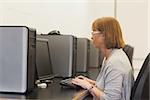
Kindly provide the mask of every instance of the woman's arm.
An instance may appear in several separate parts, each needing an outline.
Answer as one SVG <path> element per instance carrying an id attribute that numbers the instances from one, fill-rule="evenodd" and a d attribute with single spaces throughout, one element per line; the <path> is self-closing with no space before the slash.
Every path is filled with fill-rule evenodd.
<path id="1" fill-rule="evenodd" d="M 106 78 L 110 78 L 108 79 L 106 79 L 105 87 L 104 90 L 99 89 L 99 88 L 94 85 L 95 86 L 91 85 L 93 86 L 88 86 L 88 89 L 91 94 L 97 99 L 95 100 L 117 100 L 121 99 L 122 84 L 123 79 L 122 75 L 116 74 L 118 73 L 114 74 L 110 73 L 108 74 L 112 74 Z M 115 76 L 112 76 L 113 75 Z"/>
<path id="2" fill-rule="evenodd" d="M 80 78 L 78 77 L 74 79 L 73 78 L 72 83 L 80 86 L 85 89 L 89 90 L 90 93 L 99 100 L 100 100 L 100 97 L 102 93 L 102 91 L 94 85 L 88 82 L 87 80 L 83 79 L 83 76 L 81 80 L 81 76 Z"/>
<path id="3" fill-rule="evenodd" d="M 90 89 L 88 89 L 91 94 L 95 97 L 96 97 L 96 100 L 100 100 L 100 97 L 103 92 L 103 91 L 98 88 L 94 85 L 93 87 L 92 85 Z"/>
<path id="4" fill-rule="evenodd" d="M 122 89 L 126 87 L 123 86 L 123 75 L 121 71 L 114 69 L 110 70 L 105 72 L 107 73 L 103 76 L 105 77 L 104 80 L 105 85 L 103 90 L 100 90 L 98 87 L 97 89 L 95 88 L 91 90 L 91 94 L 100 100 L 119 100 L 123 97 L 121 97 L 122 95 Z M 97 91 L 98 88 L 101 92 L 98 93 L 98 89 Z M 129 92 L 130 94 L 130 91 Z"/>
<path id="5" fill-rule="evenodd" d="M 90 92 L 96 99 L 101 100 L 120 100 L 121 98 L 122 85 L 123 77 L 120 72 L 121 71 L 114 70 L 112 70 L 108 72 L 105 77 L 105 85 L 104 90 L 102 90 L 96 86 L 92 84 L 84 79 L 77 78 L 73 79 L 72 83 L 73 83 L 82 87 L 85 89 L 89 90 Z"/>

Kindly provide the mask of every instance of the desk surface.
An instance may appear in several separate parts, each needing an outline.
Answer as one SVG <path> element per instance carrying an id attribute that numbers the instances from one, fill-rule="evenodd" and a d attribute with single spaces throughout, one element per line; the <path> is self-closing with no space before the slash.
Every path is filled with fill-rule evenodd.
<path id="1" fill-rule="evenodd" d="M 59 83 L 61 79 L 54 79 L 53 81 L 55 82 L 48 84 L 48 87 L 44 89 L 40 88 L 36 88 L 31 92 L 25 95 L 21 94 L 16 94 L 4 93 L 0 93 L 0 99 L 3 99 L 1 98 L 6 99 L 6 98 L 9 99 L 17 99 L 21 100 L 26 99 L 41 99 L 39 100 L 43 99 L 58 100 L 71 100 L 75 93 L 76 93 L 80 90 L 78 89 L 72 89 L 63 87 L 59 85 Z M 91 77 L 95 78 L 95 76 L 90 76 L 95 74 L 96 73 L 92 73 L 94 74 L 90 74 L 89 77 Z"/>

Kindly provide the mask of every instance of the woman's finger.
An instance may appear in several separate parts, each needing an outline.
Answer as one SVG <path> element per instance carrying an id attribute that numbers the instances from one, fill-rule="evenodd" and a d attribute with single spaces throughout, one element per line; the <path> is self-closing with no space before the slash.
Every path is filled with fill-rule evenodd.
<path id="1" fill-rule="evenodd" d="M 79 78 L 83 78 L 85 77 L 81 75 L 79 76 L 77 77 Z"/>

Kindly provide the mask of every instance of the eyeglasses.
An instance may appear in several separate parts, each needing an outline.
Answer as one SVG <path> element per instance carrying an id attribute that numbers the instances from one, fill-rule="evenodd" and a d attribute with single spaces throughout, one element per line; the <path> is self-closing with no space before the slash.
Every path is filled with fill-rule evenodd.
<path id="1" fill-rule="evenodd" d="M 98 34 L 102 34 L 102 32 L 100 31 L 94 31 L 90 33 L 93 35 Z"/>

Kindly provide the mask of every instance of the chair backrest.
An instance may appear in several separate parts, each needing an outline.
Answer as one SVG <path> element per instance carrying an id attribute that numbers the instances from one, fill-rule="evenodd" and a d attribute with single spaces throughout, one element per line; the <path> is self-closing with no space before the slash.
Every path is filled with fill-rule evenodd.
<path id="1" fill-rule="evenodd" d="M 149 100 L 149 75 L 150 69 L 149 71 L 150 65 L 150 53 L 149 53 L 144 62 L 139 73 L 132 89 L 131 94 L 131 100 Z"/>
<path id="2" fill-rule="evenodd" d="M 134 49 L 133 47 L 127 44 L 126 46 L 125 44 L 125 48 L 124 46 L 123 50 L 126 54 L 128 57 L 132 67 L 132 62 Z"/>

